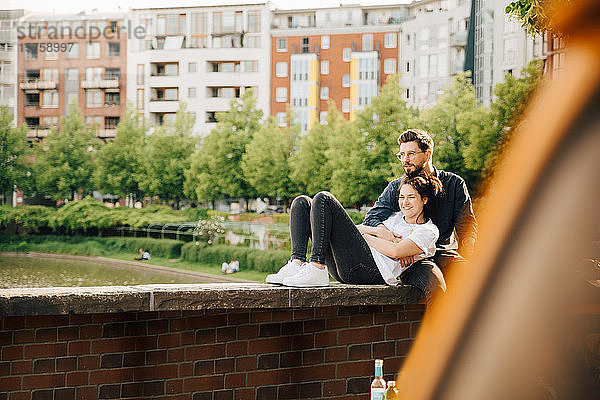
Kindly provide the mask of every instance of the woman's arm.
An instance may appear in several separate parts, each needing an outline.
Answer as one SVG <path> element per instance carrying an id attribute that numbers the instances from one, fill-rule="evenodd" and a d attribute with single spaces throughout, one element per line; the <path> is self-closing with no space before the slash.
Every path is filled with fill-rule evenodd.
<path id="1" fill-rule="evenodd" d="M 389 230 L 382 224 L 378 224 L 380 225 L 374 227 L 362 224 L 356 226 L 360 233 L 375 236 L 382 239 L 386 241 L 394 242 L 398 241 L 399 237 Z"/>
<path id="2" fill-rule="evenodd" d="M 406 238 L 401 240 L 397 243 L 391 242 L 369 234 L 364 234 L 363 236 L 367 243 L 381 253 L 392 258 L 399 258 L 417 255 L 423 253 L 423 250 L 414 242 L 410 239 Z"/>

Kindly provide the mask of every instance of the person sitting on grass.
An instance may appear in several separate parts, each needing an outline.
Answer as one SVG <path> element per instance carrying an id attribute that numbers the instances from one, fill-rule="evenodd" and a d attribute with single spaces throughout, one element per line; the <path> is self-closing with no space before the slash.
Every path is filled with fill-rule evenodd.
<path id="1" fill-rule="evenodd" d="M 139 256 L 138 258 L 134 258 L 134 260 L 143 261 L 152 259 L 151 258 L 150 253 L 146 250 L 145 252 L 143 248 L 140 248 L 139 251 Z"/>
<path id="2" fill-rule="evenodd" d="M 339 282 L 351 284 L 411 284 L 421 290 L 429 302 L 435 292 L 446 290 L 445 279 L 436 265 L 412 262 L 434 255 L 439 232 L 430 219 L 436 199 L 442 192 L 442 184 L 437 177 L 427 174 L 421 174 L 413 177 L 405 176 L 395 197 L 401 211 L 392 214 L 383 223 L 394 235 L 391 241 L 377 236 L 378 230 L 365 225 L 355 225 L 339 201 L 330 192 L 320 192 L 312 199 L 307 196 L 296 197 L 292 203 L 290 214 L 290 225 L 292 252 L 290 261 L 275 274 L 266 276 L 267 283 L 299 287 L 316 287 L 329 285 L 329 273 Z M 305 262 L 309 237 L 312 241 L 310 262 Z M 406 262 L 413 255 L 415 260 Z"/>

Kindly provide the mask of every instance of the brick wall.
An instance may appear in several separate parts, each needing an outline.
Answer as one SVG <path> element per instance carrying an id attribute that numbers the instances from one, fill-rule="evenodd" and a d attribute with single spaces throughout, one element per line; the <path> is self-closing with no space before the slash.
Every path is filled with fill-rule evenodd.
<path id="1" fill-rule="evenodd" d="M 347 306 L 237 310 L 171 311 L 0 317 L 0 399 L 109 399 L 120 398 L 185 399 L 270 399 L 303 398 L 367 399 L 375 358 L 383 358 L 385 378 L 392 379 L 402 363 L 414 339 L 424 312 L 424 306 L 418 305 Z"/>

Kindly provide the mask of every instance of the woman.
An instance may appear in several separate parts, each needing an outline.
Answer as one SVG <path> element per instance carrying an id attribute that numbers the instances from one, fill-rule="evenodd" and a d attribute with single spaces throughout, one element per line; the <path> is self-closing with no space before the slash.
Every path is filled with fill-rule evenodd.
<path id="1" fill-rule="evenodd" d="M 439 233 L 429 218 L 435 197 L 441 193 L 442 184 L 435 176 L 418 175 L 412 178 L 405 177 L 399 189 L 398 197 L 401 213 L 392 214 L 383 224 L 395 234 L 395 240 L 389 241 L 377 237 L 377 230 L 371 227 L 354 224 L 337 199 L 329 192 L 320 192 L 312 199 L 307 196 L 298 196 L 292 203 L 290 224 L 292 251 L 291 260 L 275 274 L 267 275 L 266 282 L 288 286 L 307 287 L 328 286 L 330 273 L 339 282 L 353 284 L 410 284 L 420 289 L 429 301 L 434 291 L 446 289 L 442 272 L 432 263 L 417 263 L 413 265 L 413 261 L 432 256 L 435 252 L 435 246 Z M 312 240 L 311 259 L 306 263 L 306 255 L 309 236 Z"/>

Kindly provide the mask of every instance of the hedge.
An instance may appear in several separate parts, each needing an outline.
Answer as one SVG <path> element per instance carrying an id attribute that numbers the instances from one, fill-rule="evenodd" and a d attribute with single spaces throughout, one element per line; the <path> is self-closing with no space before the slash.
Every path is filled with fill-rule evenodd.
<path id="1" fill-rule="evenodd" d="M 219 264 L 236 259 L 240 262 L 240 266 L 244 268 L 265 272 L 277 272 L 289 259 L 290 255 L 289 251 L 275 250 L 266 251 L 258 249 L 244 247 L 224 245 L 218 245 L 208 246 L 201 243 L 197 244 L 192 242 L 188 242 L 183 245 L 181 251 L 181 255 L 183 260 L 195 262 L 214 263 Z"/>
<path id="2" fill-rule="evenodd" d="M 50 235 L 36 236 L 6 235 L 0 235 L 0 250 L 7 251 L 43 251 L 57 253 L 92 255 L 100 256 L 108 252 L 128 252 L 137 257 L 139 248 L 147 249 L 152 255 L 169 258 L 179 258 L 183 242 L 169 239 L 107 237 L 59 236 Z"/>

